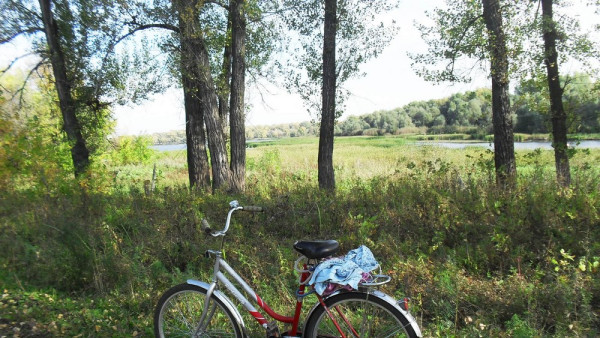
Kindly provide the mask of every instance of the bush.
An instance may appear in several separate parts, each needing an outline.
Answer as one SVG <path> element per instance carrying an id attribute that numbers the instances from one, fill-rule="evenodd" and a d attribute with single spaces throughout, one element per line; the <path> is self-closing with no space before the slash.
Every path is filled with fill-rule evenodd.
<path id="1" fill-rule="evenodd" d="M 70 307 L 89 306 L 88 298 L 107 301 L 106 308 L 124 310 L 116 314 L 135 321 L 138 314 L 147 316 L 128 326 L 139 331 L 163 289 L 189 278 L 208 280 L 212 264 L 201 255 L 206 249 L 219 247 L 219 242 L 203 235 L 199 228 L 200 219 L 207 218 L 216 229 L 223 223 L 229 199 L 238 199 L 243 203 L 264 205 L 266 213 L 235 215 L 225 247 L 228 260 L 278 312 L 294 301 L 293 286 L 297 278 L 291 266 L 297 255 L 291 245 L 298 239 L 339 239 L 342 253 L 363 244 L 369 246 L 381 263 L 383 272 L 394 278 L 383 290 L 396 297 L 411 296 L 412 312 L 422 322 L 425 336 L 515 336 L 532 334 L 562 336 L 598 334 L 600 232 L 596 231 L 600 206 L 600 180 L 593 166 L 577 166 L 573 189 L 559 189 L 545 169 L 521 175 L 516 189 L 502 190 L 495 185 L 489 152 L 479 152 L 453 159 L 430 147 L 406 148 L 395 146 L 391 173 L 363 176 L 354 173 L 340 177 L 335 195 L 317 189 L 316 168 L 309 165 L 289 167 L 293 157 L 287 148 L 257 147 L 248 165 L 247 192 L 234 196 L 221 193 L 210 195 L 178 185 L 160 186 L 148 196 L 138 186 L 95 189 L 77 184 L 65 185 L 59 191 L 42 193 L 36 189 L 13 190 L 4 187 L 0 208 L 0 280 L 14 293 L 53 289 L 62 299 L 71 294 L 82 298 Z M 544 155 L 540 151 L 522 159 L 526 164 L 544 168 Z M 48 333 L 77 336 L 83 329 L 75 324 L 63 332 L 46 327 Z M 2 318 L 15 318 L 15 323 L 28 322 L 22 313 L 10 307 Z M 354 153 L 371 140 L 362 137 L 360 145 L 351 144 Z M 77 317 L 70 311 L 70 319 L 88 320 L 87 314 Z M 98 335 L 93 326 L 85 335 Z M 378 138 L 378 150 L 387 143 Z"/>
<path id="2" fill-rule="evenodd" d="M 153 143 L 151 136 L 121 136 L 113 140 L 113 149 L 109 156 L 115 165 L 144 164 L 150 163 L 150 161 L 156 156 L 156 151 L 151 148 L 150 147 Z"/>

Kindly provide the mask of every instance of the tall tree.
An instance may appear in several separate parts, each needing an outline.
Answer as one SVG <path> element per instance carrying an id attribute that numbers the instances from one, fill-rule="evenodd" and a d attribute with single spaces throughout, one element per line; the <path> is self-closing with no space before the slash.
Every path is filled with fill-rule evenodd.
<path id="1" fill-rule="evenodd" d="M 569 17 L 567 8 L 574 4 L 566 0 L 560 1 L 536 0 L 520 3 L 519 13 L 522 17 L 519 29 L 526 34 L 524 38 L 530 47 L 520 55 L 521 58 L 517 64 L 524 65 L 528 68 L 523 77 L 525 82 L 529 85 L 536 85 L 539 92 L 544 93 L 549 103 L 548 109 L 555 156 L 556 175 L 558 183 L 565 187 L 570 185 L 571 178 L 569 160 L 569 153 L 567 144 L 568 118 L 563 101 L 564 88 L 572 81 L 561 81 L 562 76 L 559 71 L 559 65 L 571 61 L 575 61 L 581 65 L 580 70 L 589 74 L 594 74 L 597 70 L 597 65 L 591 64 L 590 60 L 596 61 L 600 56 L 598 42 L 591 39 L 589 33 L 582 29 L 579 20 Z M 586 9 L 581 2 L 575 2 L 579 7 L 578 11 L 587 10 L 592 14 L 593 8 Z M 563 9 L 562 13 L 557 11 Z"/>
<path id="2" fill-rule="evenodd" d="M 120 38 L 125 38 L 146 30 L 159 29 L 171 32 L 173 39 L 167 39 L 159 34 L 154 37 L 171 55 L 170 60 L 176 60 L 177 64 L 170 64 L 176 76 L 178 76 L 183 92 L 185 119 L 186 147 L 189 183 L 191 188 L 209 188 L 211 184 L 211 167 L 208 159 L 207 146 L 208 140 L 205 125 L 205 109 L 210 105 L 204 104 L 200 90 L 202 83 L 203 71 L 197 61 L 198 50 L 202 49 L 203 42 L 199 32 L 201 28 L 200 20 L 202 7 L 199 1 L 168 0 L 167 2 L 156 2 L 153 7 L 141 2 L 127 9 L 125 21 L 130 31 Z"/>
<path id="3" fill-rule="evenodd" d="M 22 36 L 31 45 L 25 55 L 34 55 L 38 62 L 30 71 L 25 82 L 41 67 L 49 64 L 52 68 L 53 81 L 57 92 L 60 110 L 66 142 L 70 144 L 74 171 L 76 177 L 84 172 L 108 133 L 110 114 L 109 109 L 112 103 L 136 102 L 144 99 L 150 94 L 163 89 L 157 76 L 149 76 L 145 71 L 153 62 L 138 63 L 136 58 L 129 59 L 121 57 L 115 50 L 122 28 L 115 18 L 119 17 L 117 6 L 112 0 L 98 0 L 93 2 L 84 0 L 7 0 L 0 3 L 0 44 L 9 43 Z M 0 76 L 17 64 L 22 57 L 17 57 L 1 72 Z M 140 78 L 136 81 L 128 81 L 134 72 Z"/>
<path id="4" fill-rule="evenodd" d="M 498 183 L 503 184 L 514 179 L 516 172 L 516 165 L 514 149 L 513 129 L 508 91 L 510 79 L 507 41 L 503 21 L 503 8 L 498 0 L 483 0 L 482 3 L 475 1 L 447 1 L 447 9 L 436 9 L 430 16 L 434 21 L 434 27 L 418 25 L 422 35 L 429 47 L 428 53 L 412 55 L 413 67 L 422 66 L 416 69 L 418 74 L 427 80 L 437 82 L 445 81 L 458 82 L 470 82 L 470 74 L 464 71 L 468 63 L 488 61 L 492 83 L 492 106 L 496 179 Z M 437 64 L 445 64 L 444 68 L 438 69 Z M 511 6 L 505 6 L 504 10 L 508 10 Z"/>
<path id="5" fill-rule="evenodd" d="M 245 187 L 245 173 L 246 151 L 244 101 L 246 65 L 245 59 L 246 49 L 246 18 L 244 12 L 245 0 L 232 0 L 230 4 L 230 14 L 232 30 L 231 46 L 232 56 L 231 86 L 230 97 L 230 128 L 231 150 L 231 188 L 236 191 L 243 191 Z"/>
<path id="6" fill-rule="evenodd" d="M 562 99 L 563 89 L 560 84 L 558 54 L 556 44 L 558 37 L 557 27 L 553 17 L 553 0 L 541 0 L 542 8 L 542 20 L 544 47 L 544 60 L 547 72 L 547 80 L 550 97 L 550 106 L 552 126 L 553 143 L 555 159 L 556 173 L 559 184 L 566 187 L 570 185 L 571 180 L 567 140 L 567 127 L 566 122 L 567 118 Z"/>
<path id="7" fill-rule="evenodd" d="M 219 114 L 225 129 L 228 125 L 229 105 L 229 99 L 231 87 L 231 75 L 232 69 L 231 61 L 232 45 L 231 39 L 225 39 L 223 50 L 221 71 L 217 80 L 217 84 L 218 88 L 217 92 L 218 96 Z M 229 37 L 231 33 L 232 12 L 231 7 L 230 8 L 228 16 L 226 33 Z"/>
<path id="8" fill-rule="evenodd" d="M 194 23 L 198 16 L 198 7 L 193 2 L 181 1 L 174 1 L 175 8 L 177 8 L 179 29 L 175 32 L 179 34 L 180 52 L 180 69 L 181 79 L 184 95 L 184 105 L 186 121 L 186 146 L 189 182 L 191 187 L 209 188 L 211 183 L 210 178 L 210 169 L 206 145 L 206 135 L 204 127 L 204 115 L 203 108 L 198 89 L 197 82 L 200 75 L 197 70 L 197 66 L 194 60 L 196 49 L 194 37 Z"/>
<path id="9" fill-rule="evenodd" d="M 71 154 L 74 166 L 74 172 L 77 177 L 85 172 L 89 164 L 89 152 L 81 132 L 81 127 L 76 114 L 76 107 L 72 95 L 71 85 L 73 81 L 68 78 L 67 69 L 67 64 L 60 42 L 61 37 L 58 28 L 57 22 L 55 21 L 50 0 L 39 0 L 40 7 L 43 24 L 55 81 L 55 85 L 58 95 L 60 108 L 63 119 L 63 126 L 71 145 Z M 68 3 L 63 5 L 68 7 Z"/>
<path id="10" fill-rule="evenodd" d="M 350 78 L 362 75 L 359 68 L 361 64 L 378 55 L 398 31 L 395 21 L 387 22 L 382 14 L 388 12 L 397 7 L 397 1 L 387 0 L 364 1 L 358 0 L 343 0 L 303 1 L 285 0 L 282 12 L 284 21 L 301 47 L 292 50 L 284 69 L 286 80 L 284 84 L 288 90 L 296 92 L 301 96 L 310 113 L 321 123 L 318 160 L 319 168 L 319 187 L 325 189 L 335 189 L 335 181 L 333 163 L 333 152 L 335 119 L 342 114 L 344 100 L 349 94 L 341 85 Z"/>
<path id="11" fill-rule="evenodd" d="M 179 64 L 172 67 L 181 79 L 186 97 L 186 122 L 190 184 L 204 186 L 209 175 L 203 171 L 212 169 L 212 186 L 216 189 L 226 186 L 237 191 L 243 190 L 245 183 L 245 131 L 244 98 L 246 73 L 259 73 L 266 63 L 273 49 L 274 34 L 269 22 L 260 19 L 264 8 L 268 8 L 273 1 L 267 0 L 249 3 L 242 0 L 225 2 L 169 0 L 165 2 L 156 2 L 153 7 L 143 3 L 129 13 L 132 32 L 149 28 L 165 28 L 173 31 L 175 40 L 161 41 L 161 45 L 174 55 L 172 59 L 179 60 Z M 227 136 L 224 129 L 229 119 L 230 124 L 231 148 L 231 163 L 228 162 L 226 147 Z M 211 160 L 209 166 L 206 155 L 206 149 L 198 149 L 208 142 Z M 247 17 L 252 17 L 251 24 L 247 26 Z M 252 16 L 246 10 L 250 5 Z M 172 45 L 179 45 L 174 51 Z M 251 66 L 247 68 L 248 59 Z"/>
<path id="12" fill-rule="evenodd" d="M 499 0 L 483 0 L 483 16 L 488 32 L 488 41 L 490 53 L 490 69 L 492 81 L 492 108 L 494 135 L 494 149 L 496 176 L 499 183 L 503 184 L 510 180 L 514 180 L 516 173 L 516 163 L 514 149 L 514 140 L 509 93 L 509 77 L 508 56 L 502 19 L 502 14 Z"/>
<path id="13" fill-rule="evenodd" d="M 206 41 L 205 33 L 200 23 L 199 10 L 205 5 L 199 1 L 174 0 L 178 18 L 183 24 L 185 29 L 181 31 L 181 38 L 187 48 L 181 52 L 187 53 L 182 58 L 189 62 L 193 70 L 193 88 L 189 91 L 194 95 L 196 95 L 201 108 L 201 117 L 189 115 L 192 123 L 198 123 L 202 117 L 206 128 L 212 171 L 212 186 L 215 190 L 229 185 L 231 177 L 227 155 L 225 140 L 220 117 L 218 112 L 217 93 L 211 70 L 210 57 Z"/>
<path id="14" fill-rule="evenodd" d="M 324 30 L 323 39 L 322 105 L 318 159 L 318 180 L 320 188 L 323 188 L 331 190 L 335 188 L 335 179 L 333 165 L 334 130 L 335 114 L 336 73 L 336 53 L 337 5 L 337 0 L 325 0 Z"/>

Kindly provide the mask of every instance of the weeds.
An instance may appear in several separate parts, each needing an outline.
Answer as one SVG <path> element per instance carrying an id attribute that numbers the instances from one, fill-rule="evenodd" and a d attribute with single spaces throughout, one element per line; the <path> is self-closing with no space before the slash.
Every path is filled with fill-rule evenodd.
<path id="1" fill-rule="evenodd" d="M 406 295 L 412 298 L 412 309 L 428 336 L 559 336 L 572 335 L 593 336 L 599 334 L 600 283 L 598 278 L 600 185 L 596 167 L 584 165 L 599 154 L 574 155 L 574 186 L 568 190 L 557 189 L 551 170 L 552 157 L 543 151 L 517 154 L 526 169 L 519 167 L 519 182 L 516 189 L 506 192 L 495 187 L 488 152 L 470 149 L 458 151 L 403 145 L 388 147 L 378 138 L 372 139 L 380 145 L 340 144 L 336 151 L 338 189 L 334 195 L 318 191 L 316 180 L 316 143 L 263 145 L 249 150 L 247 192 L 238 196 L 210 195 L 185 189 L 184 156 L 158 153 L 156 162 L 163 163 L 157 189 L 151 196 L 144 193 L 139 182 L 152 168 L 131 166 L 130 177 L 111 182 L 111 175 L 99 175 L 110 182 L 83 187 L 64 184 L 47 190 L 4 188 L 0 209 L 0 280 L 5 289 L 1 301 L 0 335 L 21 333 L 77 336 L 151 335 L 151 310 L 163 290 L 188 278 L 209 279 L 210 263 L 201 256 L 205 250 L 219 245 L 199 231 L 200 220 L 205 217 L 216 227 L 223 222 L 229 199 L 265 206 L 266 213 L 234 218 L 226 245 L 227 259 L 244 275 L 275 310 L 286 313 L 294 299 L 292 288 L 297 277 L 291 267 L 297 255 L 291 248 L 295 239 L 339 239 L 342 252 L 366 243 L 381 262 L 383 271 L 394 279 L 385 291 L 399 298 Z"/>

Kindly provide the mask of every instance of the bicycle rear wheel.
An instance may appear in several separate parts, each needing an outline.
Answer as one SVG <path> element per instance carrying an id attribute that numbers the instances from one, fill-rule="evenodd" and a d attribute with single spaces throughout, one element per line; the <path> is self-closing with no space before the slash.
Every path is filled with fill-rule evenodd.
<path id="1" fill-rule="evenodd" d="M 378 297 L 361 292 L 349 292 L 339 294 L 326 299 L 325 303 L 331 315 L 346 337 L 418 337 L 405 315 L 392 305 Z M 311 315 L 307 322 L 305 329 L 305 337 L 313 338 L 322 337 L 343 337 L 323 306 L 319 306 Z"/>
<path id="2" fill-rule="evenodd" d="M 160 338 L 169 337 L 242 337 L 242 331 L 235 317 L 221 301 L 215 297 L 210 298 L 209 309 L 201 324 L 206 298 L 207 289 L 198 286 L 185 283 L 173 287 L 163 294 L 156 307 L 154 318 L 154 328 L 155 336 Z"/>

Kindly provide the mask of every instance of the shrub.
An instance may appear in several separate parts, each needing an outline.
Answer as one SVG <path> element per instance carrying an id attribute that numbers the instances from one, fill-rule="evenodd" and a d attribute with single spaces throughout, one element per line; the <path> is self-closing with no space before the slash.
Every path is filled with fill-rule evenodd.
<path id="1" fill-rule="evenodd" d="M 115 165 L 146 164 L 150 162 L 156 155 L 156 151 L 150 148 L 153 141 L 150 136 L 121 136 L 113 140 L 113 149 L 110 156 Z"/>

